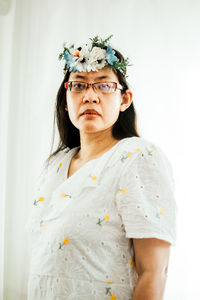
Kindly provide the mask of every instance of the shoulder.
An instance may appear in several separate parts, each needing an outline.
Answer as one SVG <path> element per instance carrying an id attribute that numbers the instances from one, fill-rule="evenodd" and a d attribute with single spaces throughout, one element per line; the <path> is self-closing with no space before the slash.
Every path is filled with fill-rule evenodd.
<path id="1" fill-rule="evenodd" d="M 126 162 L 127 168 L 127 169 L 135 167 L 138 165 L 142 168 L 152 169 L 150 168 L 154 165 L 154 169 L 158 169 L 167 170 L 171 173 L 172 173 L 172 166 L 170 161 L 166 153 L 162 147 L 155 142 L 142 137 L 128 137 L 130 138 L 125 138 L 124 140 L 121 144 L 120 151 L 121 157 L 124 162 Z"/>
<path id="2" fill-rule="evenodd" d="M 142 137 L 129 137 L 123 139 L 119 147 L 119 152 L 122 156 L 126 157 L 131 157 L 131 160 L 129 161 L 133 161 L 137 158 L 141 156 L 143 157 L 147 155 L 148 153 L 149 157 L 153 152 L 157 150 L 162 151 L 159 146 L 154 143 L 154 142 Z"/>
<path id="3" fill-rule="evenodd" d="M 158 154 L 159 155 L 167 158 L 167 156 L 164 150 L 155 142 L 142 137 L 127 137 L 129 138 L 125 138 L 123 143 L 121 145 L 121 150 L 131 151 L 132 150 L 137 150 L 137 152 L 141 152 L 149 154 L 149 156 L 153 156 L 153 152 Z"/>
<path id="4" fill-rule="evenodd" d="M 47 167 L 50 168 L 54 167 L 57 164 L 63 160 L 66 156 L 72 149 L 68 147 L 66 148 L 62 150 L 61 150 L 51 157 L 50 159 Z"/>
<path id="5" fill-rule="evenodd" d="M 70 152 L 72 149 L 68 147 L 59 151 L 48 159 L 43 163 L 42 171 L 39 177 L 44 177 L 51 173 L 51 170 L 55 168 L 56 166 L 59 167 L 62 165 L 62 162 Z"/>
<path id="6" fill-rule="evenodd" d="M 155 143 L 143 137 L 140 137 L 134 136 L 132 137 L 128 137 L 123 139 L 122 142 L 123 140 L 122 145 L 122 149 L 124 146 L 124 149 L 131 149 L 135 147 L 142 148 L 142 149 L 146 147 L 149 147 L 155 145 Z"/>

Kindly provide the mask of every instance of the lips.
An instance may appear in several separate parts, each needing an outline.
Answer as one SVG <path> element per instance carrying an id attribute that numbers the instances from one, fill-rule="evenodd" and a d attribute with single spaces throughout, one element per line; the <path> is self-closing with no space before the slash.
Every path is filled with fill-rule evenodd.
<path id="1" fill-rule="evenodd" d="M 84 111 L 82 115 L 87 114 L 95 115 L 93 114 L 98 115 L 100 114 L 96 111 L 97 110 L 92 109 L 88 109 Z"/>

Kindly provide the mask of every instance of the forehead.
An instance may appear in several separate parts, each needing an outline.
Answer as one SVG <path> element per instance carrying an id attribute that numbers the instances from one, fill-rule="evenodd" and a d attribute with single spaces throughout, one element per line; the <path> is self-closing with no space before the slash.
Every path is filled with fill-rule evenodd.
<path id="1" fill-rule="evenodd" d="M 118 82 L 118 78 L 116 74 L 111 69 L 106 67 L 98 71 L 84 72 L 71 72 L 70 75 L 69 79 L 72 80 L 77 80 L 92 81 L 103 80 L 110 81 L 108 80 L 113 81 L 113 80 Z"/>

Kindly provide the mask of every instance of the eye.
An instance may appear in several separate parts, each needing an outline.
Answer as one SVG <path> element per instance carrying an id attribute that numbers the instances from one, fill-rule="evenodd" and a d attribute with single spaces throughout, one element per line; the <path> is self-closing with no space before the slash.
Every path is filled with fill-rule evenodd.
<path id="1" fill-rule="evenodd" d="M 113 84 L 111 83 L 100 83 L 99 82 L 98 87 L 102 92 L 109 92 L 113 90 Z"/>
<path id="2" fill-rule="evenodd" d="M 85 83 L 83 82 L 72 82 L 72 86 L 71 86 L 73 91 L 80 91 L 84 89 L 85 87 Z"/>

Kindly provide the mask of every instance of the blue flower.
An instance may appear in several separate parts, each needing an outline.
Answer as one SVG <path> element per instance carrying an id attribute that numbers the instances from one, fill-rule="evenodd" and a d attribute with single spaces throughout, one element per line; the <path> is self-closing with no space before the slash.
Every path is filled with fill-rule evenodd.
<path id="1" fill-rule="evenodd" d="M 73 66 L 71 66 L 69 70 L 69 72 L 79 72 L 76 68 L 76 66 L 71 67 Z"/>
<path id="2" fill-rule="evenodd" d="M 69 72 L 76 72 L 77 71 L 76 66 L 71 66 L 71 65 L 73 62 L 73 56 L 66 51 L 64 57 L 64 58 L 69 69 Z"/>
<path id="3" fill-rule="evenodd" d="M 115 52 L 110 45 L 107 47 L 107 48 L 105 56 L 106 56 L 106 58 L 107 62 L 111 65 L 113 65 L 113 63 L 119 60 L 115 55 Z"/>
<path id="4" fill-rule="evenodd" d="M 73 62 L 72 58 L 72 54 L 71 56 L 66 50 L 64 57 L 65 60 L 68 67 L 70 67 L 71 63 Z"/>

